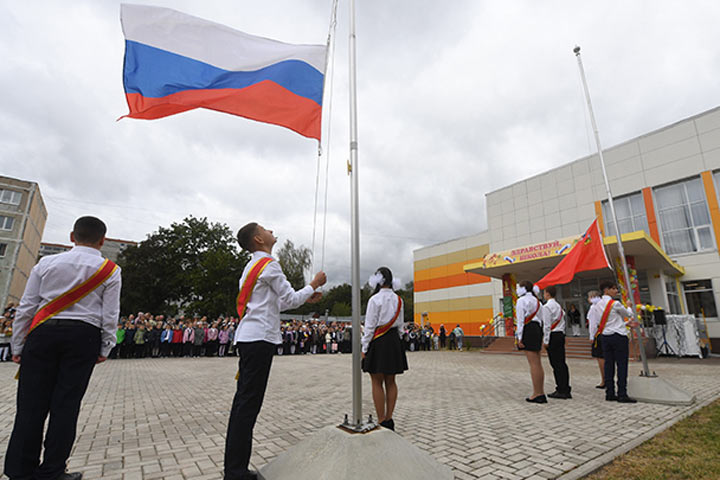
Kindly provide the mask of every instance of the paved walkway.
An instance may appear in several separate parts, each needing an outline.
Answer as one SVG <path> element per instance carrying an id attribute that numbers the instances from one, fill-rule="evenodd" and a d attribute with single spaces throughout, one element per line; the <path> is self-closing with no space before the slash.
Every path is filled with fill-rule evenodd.
<path id="1" fill-rule="evenodd" d="M 550 479 L 591 463 L 620 446 L 630 444 L 665 423 L 686 414 L 690 408 L 646 404 L 624 405 L 604 401 L 603 392 L 594 388 L 600 377 L 594 360 L 569 360 L 574 399 L 567 401 L 556 400 L 546 405 L 529 405 L 523 400 L 529 392 L 529 376 L 524 358 L 510 355 L 486 355 L 476 352 L 416 352 L 408 355 L 411 370 L 399 378 L 400 395 L 395 418 L 398 433 L 454 470 L 457 479 Z M 221 479 L 225 431 L 234 387 L 235 360 L 234 359 L 156 359 L 108 361 L 96 368 L 81 412 L 76 444 L 70 462 L 71 470 L 83 471 L 87 480 L 182 479 Z M 350 375 L 351 358 L 347 355 L 279 357 L 275 358 L 265 403 L 256 427 L 253 463 L 258 468 L 295 443 L 328 424 L 338 423 L 351 410 Z M 666 379 L 696 394 L 701 404 L 720 397 L 720 377 L 717 362 L 663 360 L 651 363 L 651 368 Z M 4 455 L 15 411 L 15 365 L 0 363 L 0 453 Z M 363 412 L 373 412 L 367 375 L 363 382 Z M 551 390 L 551 372 L 545 358 L 547 388 Z M 631 375 L 639 373 L 639 365 L 632 364 Z"/>

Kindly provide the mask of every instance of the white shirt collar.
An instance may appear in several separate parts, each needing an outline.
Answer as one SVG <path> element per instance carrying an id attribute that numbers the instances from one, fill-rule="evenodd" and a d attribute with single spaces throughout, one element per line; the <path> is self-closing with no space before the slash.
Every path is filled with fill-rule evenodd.
<path id="1" fill-rule="evenodd" d="M 100 250 L 91 247 L 76 245 L 70 250 L 89 254 L 98 256 L 102 256 Z"/>

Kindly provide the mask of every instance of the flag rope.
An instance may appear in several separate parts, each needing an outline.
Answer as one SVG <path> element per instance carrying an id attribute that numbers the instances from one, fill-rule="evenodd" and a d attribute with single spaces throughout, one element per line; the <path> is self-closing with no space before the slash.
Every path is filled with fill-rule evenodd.
<path id="1" fill-rule="evenodd" d="M 327 80 L 329 72 L 333 71 L 329 76 L 329 83 L 324 91 L 327 98 L 327 114 L 325 115 L 327 128 L 325 159 L 325 177 L 323 211 L 322 238 L 320 245 L 320 270 L 324 270 L 326 237 L 327 217 L 327 211 L 329 162 L 331 147 L 331 133 L 332 103 L 333 95 L 332 95 L 334 75 L 334 58 L 337 18 L 338 0 L 334 0 L 333 3 L 327 41 L 327 49 L 325 65 L 325 77 Z M 318 205 L 318 199 L 320 191 L 320 180 L 321 162 L 323 155 L 323 151 L 321 143 L 319 141 L 316 170 L 314 208 L 312 236 L 310 273 L 312 276 L 316 263 L 316 248 Z"/>

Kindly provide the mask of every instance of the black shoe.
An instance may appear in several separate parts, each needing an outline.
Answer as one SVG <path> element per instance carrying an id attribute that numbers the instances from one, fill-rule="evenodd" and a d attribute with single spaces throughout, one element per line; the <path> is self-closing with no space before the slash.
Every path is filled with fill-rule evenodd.
<path id="1" fill-rule="evenodd" d="M 564 399 L 572 399 L 572 396 L 570 392 L 566 392 L 568 393 L 564 393 L 563 396 Z"/>
<path id="2" fill-rule="evenodd" d="M 380 426 L 391 430 L 394 431 L 394 423 L 393 419 L 389 419 L 382 422 L 380 422 Z"/>
<path id="3" fill-rule="evenodd" d="M 532 403 L 542 403 L 540 404 L 548 403 L 547 401 L 547 397 L 544 395 L 540 395 L 534 398 L 526 398 L 526 401 Z"/>
<path id="4" fill-rule="evenodd" d="M 561 393 L 557 391 L 555 391 L 547 395 L 547 397 L 555 399 L 564 399 L 568 398 L 566 394 Z"/>
<path id="5" fill-rule="evenodd" d="M 594 388 L 600 389 L 604 389 L 606 388 L 604 384 L 600 385 L 598 385 Z"/>
<path id="6" fill-rule="evenodd" d="M 615 395 L 606 395 L 606 401 L 617 401 L 618 399 L 619 398 Z"/>
<path id="7" fill-rule="evenodd" d="M 74 472 L 70 473 L 66 472 L 59 476 L 57 480 L 81 480 L 83 476 L 84 475 L 80 472 Z"/>
<path id="8" fill-rule="evenodd" d="M 617 398 L 618 403 L 637 403 L 637 400 L 627 396 L 622 396 Z"/>
<path id="9" fill-rule="evenodd" d="M 248 470 L 247 472 L 240 477 L 240 480 L 256 480 L 258 479 L 258 475 L 257 471 L 252 470 Z"/>

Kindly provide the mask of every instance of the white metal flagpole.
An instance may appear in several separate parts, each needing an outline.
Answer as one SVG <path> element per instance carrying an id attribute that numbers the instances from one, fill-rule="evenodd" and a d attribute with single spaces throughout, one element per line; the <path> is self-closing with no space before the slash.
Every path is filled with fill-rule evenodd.
<path id="1" fill-rule="evenodd" d="M 349 173 L 351 177 L 351 274 L 352 296 L 352 397 L 352 425 L 359 430 L 362 422 L 362 407 L 361 358 L 360 325 L 361 303 L 360 291 L 359 226 L 358 166 L 357 100 L 356 67 L 355 0 L 350 0 L 349 58 L 350 66 L 350 156 Z"/>
<path id="2" fill-rule="evenodd" d="M 580 47 L 576 46 L 573 51 L 576 56 L 584 89 L 590 117 L 594 133 L 595 139 L 608 198 L 608 202 L 615 227 L 619 254 L 628 295 L 628 301 L 633 313 L 633 319 L 637 319 L 637 314 L 629 272 L 616 213 L 612 194 L 606 170 L 598 129 L 593 110 L 580 53 Z M 643 338 L 639 326 L 634 329 L 639 340 L 639 350 L 643 365 L 643 374 L 647 377 L 651 376 L 649 369 L 644 346 Z"/>

